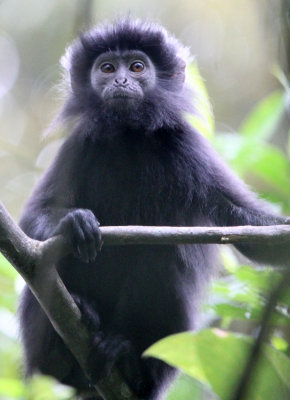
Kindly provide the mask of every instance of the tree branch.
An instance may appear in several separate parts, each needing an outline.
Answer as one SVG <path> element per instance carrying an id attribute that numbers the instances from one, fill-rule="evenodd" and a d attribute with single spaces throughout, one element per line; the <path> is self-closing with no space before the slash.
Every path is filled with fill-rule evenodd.
<path id="1" fill-rule="evenodd" d="M 89 378 L 89 372 L 86 367 L 86 361 L 89 350 L 89 333 L 81 321 L 81 315 L 79 310 L 60 278 L 53 264 L 62 257 L 70 253 L 71 249 L 61 236 L 57 236 L 42 242 L 31 239 L 21 230 L 8 213 L 0 201 L 0 250 L 22 276 L 38 300 L 58 334 L 59 334 L 73 354 Z M 272 244 L 290 241 L 290 225 L 285 225 L 269 226 L 215 227 L 149 227 L 139 226 L 117 227 L 101 227 L 102 238 L 105 245 L 154 244 L 172 244 L 213 243 L 224 244 L 249 242 L 254 243 Z M 118 372 L 114 370 L 110 377 L 98 383 L 96 390 L 107 400 L 136 400 L 119 376 Z"/>
<path id="2" fill-rule="evenodd" d="M 100 228 L 104 245 L 113 245 L 152 244 L 150 245 L 159 244 L 165 245 L 176 244 L 225 244 L 248 243 L 254 243 L 268 245 L 282 244 L 290 241 L 290 225 L 259 226 L 210 227 L 195 227 L 143 226 L 104 226 Z M 43 242 L 33 241 L 38 250 L 43 256 L 56 258 L 56 252 L 59 258 L 71 253 L 71 249 L 61 236 L 56 236 Z"/>
<path id="3" fill-rule="evenodd" d="M 11 217 L 0 201 L 0 251 L 5 256 L 24 279 L 44 310 L 57 333 L 58 333 L 72 353 L 82 368 L 86 375 L 90 378 L 86 363 L 87 356 L 89 352 L 89 334 L 81 319 L 80 311 L 64 285 L 54 266 L 54 262 L 61 257 L 71 251 L 69 247 L 63 240 L 61 236 L 44 242 L 39 242 L 28 237 L 18 226 Z M 137 400 L 123 381 L 115 369 L 108 378 L 101 381 L 95 386 L 96 394 L 99 393 L 105 400 Z"/>

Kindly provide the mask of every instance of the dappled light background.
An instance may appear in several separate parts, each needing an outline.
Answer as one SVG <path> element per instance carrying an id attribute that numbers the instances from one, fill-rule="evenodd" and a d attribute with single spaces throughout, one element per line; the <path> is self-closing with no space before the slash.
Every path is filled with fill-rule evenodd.
<path id="1" fill-rule="evenodd" d="M 283 81 L 289 72 L 289 51 L 290 41 L 286 13 L 289 8 L 289 0 L 165 0 L 161 1 L 151 0 L 102 0 L 1 0 L 0 5 L 0 199 L 15 219 L 19 218 L 24 203 L 41 175 L 50 163 L 63 140 L 65 133 L 60 128 L 47 130 L 62 104 L 62 73 L 59 61 L 69 43 L 83 30 L 105 20 L 112 20 L 119 15 L 128 15 L 161 23 L 190 49 L 206 85 L 215 117 L 215 138 L 210 137 L 218 150 L 244 179 L 266 198 L 274 202 L 277 209 L 290 214 L 290 171 L 288 153 L 289 116 L 287 116 L 287 107 L 280 112 L 279 119 L 268 117 L 273 133 L 263 135 L 274 147 L 261 154 L 253 153 L 252 148 L 262 145 L 256 138 L 251 142 L 240 139 L 244 120 L 257 103 L 274 91 L 283 92 Z M 21 359 L 15 314 L 17 305 L 17 294 L 23 284 L 6 262 L 0 259 L 0 398 L 6 400 L 22 398 L 24 389 L 21 382 Z M 26 399 L 50 399 L 63 398 L 60 385 L 50 396 L 41 397 L 40 393 L 46 393 L 43 385 Z M 239 331 L 249 332 L 249 325 L 241 324 Z M 212 394 L 199 399 L 217 399 Z M 212 313 L 207 313 L 205 320 L 212 320 Z M 233 160 L 238 151 L 240 155 L 239 162 Z M 286 337 L 286 332 L 279 332 L 280 338 Z M 229 279 L 222 290 L 228 290 Z M 246 169 L 248 155 L 251 162 Z M 1 397 L 1 393 L 10 393 L 5 397 Z M 253 174 L 260 169 L 260 176 Z M 277 163 L 266 161 L 276 159 Z M 217 290 L 224 284 L 220 282 Z"/>
<path id="2" fill-rule="evenodd" d="M 274 65 L 278 64 L 286 70 L 285 40 L 283 32 L 282 4 L 280 0 L 245 0 L 241 1 L 223 0 L 187 0 L 158 2 L 151 0 L 144 1 L 130 0 L 115 2 L 111 1 L 35 0 L 5 0 L 0 3 L 0 175 L 1 199 L 16 219 L 21 212 L 21 207 L 38 177 L 49 163 L 60 143 L 61 132 L 56 132 L 44 140 L 43 135 L 60 106 L 62 97 L 59 87 L 61 76 L 59 60 L 69 42 L 84 28 L 107 19 L 111 20 L 117 15 L 129 13 L 133 16 L 152 19 L 163 24 L 189 47 L 196 59 L 208 89 L 215 116 L 217 130 L 234 131 L 238 129 L 244 117 L 258 100 L 274 89 L 279 87 L 279 83 L 272 73 Z M 284 144 L 287 136 L 279 137 L 279 143 Z"/>

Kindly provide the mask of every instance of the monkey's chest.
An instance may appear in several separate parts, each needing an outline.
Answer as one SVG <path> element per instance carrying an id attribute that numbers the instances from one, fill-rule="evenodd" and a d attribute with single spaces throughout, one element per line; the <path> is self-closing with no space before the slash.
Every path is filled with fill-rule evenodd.
<path id="1" fill-rule="evenodd" d="M 157 225 L 165 225 L 182 223 L 186 216 L 191 196 L 191 190 L 186 178 L 186 171 L 180 172 L 180 167 L 172 163 L 170 159 L 159 159 L 152 154 L 145 156 L 115 154 L 114 157 L 102 157 L 90 174 L 84 174 L 87 178 L 80 191 L 80 207 L 92 209 L 103 225 L 126 225 L 130 224 Z"/>

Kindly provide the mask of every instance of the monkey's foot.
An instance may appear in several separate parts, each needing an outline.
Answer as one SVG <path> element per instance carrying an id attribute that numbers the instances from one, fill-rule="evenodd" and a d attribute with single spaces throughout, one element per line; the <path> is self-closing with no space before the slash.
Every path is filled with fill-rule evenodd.
<path id="1" fill-rule="evenodd" d="M 79 308 L 81 312 L 81 317 L 83 322 L 86 326 L 90 333 L 91 332 L 95 332 L 99 331 L 100 327 L 100 321 L 98 313 L 95 311 L 95 307 L 85 299 L 82 297 L 76 294 L 73 293 L 71 294 L 75 302 Z"/>
<path id="2" fill-rule="evenodd" d="M 93 341 L 93 345 L 87 360 L 87 365 L 90 377 L 92 383 L 96 383 L 100 380 L 108 376 L 112 368 L 118 359 L 129 352 L 130 346 L 129 341 L 124 340 L 123 336 L 117 335 L 110 335 L 106 337 L 101 333 L 100 333 L 94 337 Z"/>
<path id="3" fill-rule="evenodd" d="M 92 390 L 81 391 L 77 393 L 76 393 L 78 400 L 103 400 L 103 397 L 97 393 L 96 389 L 92 389 Z"/>

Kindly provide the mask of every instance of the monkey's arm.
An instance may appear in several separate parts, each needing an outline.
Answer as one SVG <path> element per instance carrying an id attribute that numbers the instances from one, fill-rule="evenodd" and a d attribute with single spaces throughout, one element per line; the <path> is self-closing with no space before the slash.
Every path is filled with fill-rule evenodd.
<path id="1" fill-rule="evenodd" d="M 274 213 L 271 209 L 270 205 L 256 196 L 247 186 L 242 180 L 237 177 L 214 150 L 206 139 L 198 134 L 193 134 L 194 144 L 192 151 L 194 155 L 193 159 L 194 165 L 196 191 L 202 214 L 211 221 L 210 222 L 216 226 L 241 226 L 245 225 L 262 226 L 278 225 L 286 223 L 286 217 Z M 290 243 L 283 243 L 280 245 L 275 244 L 271 245 L 253 244 L 238 244 L 234 246 L 247 257 L 261 264 L 285 266 L 290 266 Z"/>
<path id="2" fill-rule="evenodd" d="M 285 224 L 286 218 L 276 214 L 270 210 L 270 206 L 264 201 L 259 199 L 248 189 L 244 183 L 240 180 L 225 166 L 224 166 L 220 175 L 221 169 L 218 170 L 215 182 L 209 189 L 209 198 L 208 207 L 210 211 L 211 220 L 218 226 L 228 226 L 251 225 L 255 226 Z M 250 244 L 237 244 L 235 247 L 247 257 L 259 263 L 271 265 L 290 266 L 290 243 L 281 243 L 281 245 L 268 245 Z"/>
<path id="3" fill-rule="evenodd" d="M 74 147 L 69 148 L 65 143 L 60 150 L 57 157 L 40 181 L 34 190 L 24 209 L 20 222 L 21 228 L 31 237 L 40 240 L 44 240 L 52 236 L 55 229 L 60 219 L 64 217 L 67 213 L 75 207 L 75 197 L 74 193 L 76 189 L 75 179 L 72 179 L 73 170 L 72 157 L 75 151 Z"/>
<path id="4" fill-rule="evenodd" d="M 61 148 L 55 160 L 34 191 L 26 206 L 20 222 L 21 229 L 31 237 L 38 240 L 44 240 L 57 234 L 62 234 L 65 238 L 72 246 L 74 255 L 82 259 L 86 262 L 94 260 L 101 245 L 101 236 L 99 228 L 99 224 L 94 214 L 90 210 L 79 208 L 78 203 L 79 187 L 81 183 L 81 173 L 79 170 L 84 158 L 82 143 L 78 143 L 72 136 Z"/>

